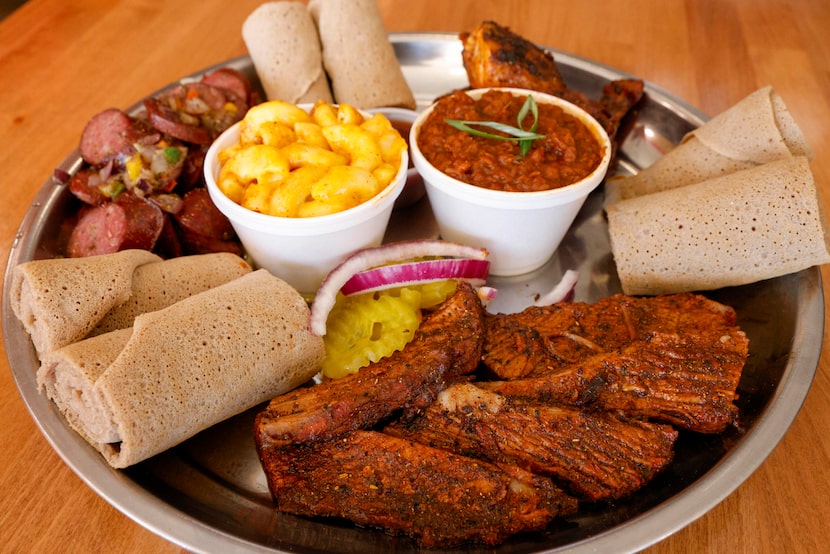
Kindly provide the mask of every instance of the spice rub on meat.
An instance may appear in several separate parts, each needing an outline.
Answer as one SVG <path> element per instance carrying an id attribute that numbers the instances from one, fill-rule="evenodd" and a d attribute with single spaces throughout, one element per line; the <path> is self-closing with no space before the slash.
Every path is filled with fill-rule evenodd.
<path id="1" fill-rule="evenodd" d="M 519 313 L 487 315 L 483 363 L 500 379 L 512 379 L 539 376 L 563 370 L 592 356 L 618 349 L 634 341 L 648 340 L 654 333 L 671 334 L 684 343 L 730 349 L 745 356 L 748 347 L 746 336 L 736 325 L 736 313 L 731 307 L 718 303 L 698 294 L 683 293 L 679 294 L 642 298 L 619 294 L 591 303 L 559 303 L 543 307 L 530 307 Z"/>
<path id="2" fill-rule="evenodd" d="M 703 433 L 720 433 L 737 417 L 736 391 L 748 354 L 748 338 L 737 325 L 734 309 L 697 294 L 680 294 L 644 298 L 616 295 L 593 304 L 563 303 L 543 308 L 529 308 L 518 314 L 488 316 L 483 363 L 503 381 L 480 384 L 488 389 L 508 396 L 600 410 L 619 410 L 627 416 L 669 423 L 681 428 Z"/>
<path id="3" fill-rule="evenodd" d="M 484 338 L 483 311 L 480 300 L 468 284 L 460 284 L 456 292 L 436 310 L 425 317 L 411 342 L 406 347 L 353 374 L 312 387 L 300 389 L 273 399 L 256 420 L 258 446 L 268 448 L 334 438 L 353 430 L 368 428 L 398 411 L 411 411 L 429 404 L 446 384 L 475 370 L 479 362 Z"/>
<path id="4" fill-rule="evenodd" d="M 593 304 L 564 303 L 508 315 L 486 315 L 474 290 L 461 283 L 455 294 L 424 319 L 413 340 L 401 350 L 352 375 L 275 398 L 255 419 L 255 442 L 277 510 L 300 515 L 339 517 L 392 534 L 412 537 L 421 547 L 446 548 L 472 541 L 494 546 L 516 532 L 543 530 L 555 519 L 574 513 L 578 502 L 618 501 L 646 485 L 671 463 L 680 430 L 719 434 L 737 419 L 736 388 L 748 354 L 748 341 L 731 308 L 691 293 L 645 299 L 617 295 Z M 485 380 L 500 372 L 500 380 Z"/>
<path id="5" fill-rule="evenodd" d="M 444 387 L 472 372 L 478 366 L 483 340 L 483 307 L 471 286 L 459 283 L 457 292 L 426 318 L 407 347 L 347 377 L 276 397 L 255 419 L 255 443 L 277 509 L 294 514 L 343 517 L 365 526 L 385 528 L 389 533 L 412 535 L 423 547 L 450 546 L 473 540 L 492 545 L 519 531 L 543 529 L 555 516 L 576 510 L 576 501 L 545 479 L 514 466 L 489 464 L 372 431 L 373 426 L 395 414 L 405 420 L 432 402 Z"/>
<path id="6" fill-rule="evenodd" d="M 719 433 L 735 422 L 739 410 L 733 401 L 737 398 L 736 390 L 748 353 L 745 341 L 743 349 L 736 350 L 715 344 L 707 347 L 688 342 L 675 335 L 655 333 L 645 340 L 635 340 L 619 349 L 589 357 L 556 373 L 530 378 L 479 383 L 484 388 L 508 396 L 536 402 L 559 404 L 594 410 L 616 411 L 627 416 L 668 423 L 680 428 L 702 433 Z"/>
<path id="7" fill-rule="evenodd" d="M 383 432 L 456 453 L 493 462 L 514 464 L 536 474 L 551 476 L 557 484 L 581 500 L 593 501 L 619 499 L 639 489 L 666 467 L 673 457 L 673 446 L 678 434 L 672 426 L 625 419 L 611 412 L 597 412 L 547 404 L 522 402 L 482 389 L 471 383 L 461 383 L 450 387 L 439 394 L 438 400 L 411 421 L 391 423 Z"/>
<path id="8" fill-rule="evenodd" d="M 461 33 L 459 37 L 463 44 L 462 59 L 471 88 L 504 87 L 524 88 L 558 96 L 586 110 L 602 125 L 613 140 L 625 115 L 638 103 L 644 92 L 644 82 L 637 79 L 623 79 L 611 81 L 604 86 L 600 100 L 590 99 L 582 93 L 567 86 L 551 53 L 541 48 L 507 28 L 492 21 L 484 21 L 473 31 Z"/>
<path id="9" fill-rule="evenodd" d="M 520 531 L 541 531 L 557 516 L 574 513 L 577 508 L 576 500 L 561 491 L 548 479 L 509 465 L 498 465 L 468 458 L 439 449 L 373 431 L 355 431 L 337 439 L 266 450 L 262 454 L 270 488 L 280 510 L 301 515 L 345 517 L 360 525 L 385 528 L 390 534 L 411 536 L 422 546 L 429 548 L 457 546 L 470 541 L 493 545 Z"/>

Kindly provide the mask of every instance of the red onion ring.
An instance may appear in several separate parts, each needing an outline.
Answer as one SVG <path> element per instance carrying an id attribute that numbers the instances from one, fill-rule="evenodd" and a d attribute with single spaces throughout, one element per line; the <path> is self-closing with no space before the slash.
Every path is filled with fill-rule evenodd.
<path id="1" fill-rule="evenodd" d="M 326 334 L 326 321 L 329 313 L 336 302 L 337 294 L 355 274 L 387 264 L 426 257 L 439 257 L 462 258 L 473 260 L 486 260 L 488 253 L 486 249 L 473 247 L 446 241 L 425 239 L 399 242 L 360 250 L 349 256 L 329 273 L 319 288 L 312 303 L 309 326 L 312 333 L 322 336 Z"/>
<path id="2" fill-rule="evenodd" d="M 376 291 L 394 287 L 428 283 L 450 279 L 456 279 L 470 282 L 474 286 L 479 286 L 485 283 L 489 271 L 490 261 L 462 258 L 460 259 L 440 259 L 426 260 L 383 266 L 363 271 L 355 274 L 344 284 L 340 291 L 345 295 Z"/>

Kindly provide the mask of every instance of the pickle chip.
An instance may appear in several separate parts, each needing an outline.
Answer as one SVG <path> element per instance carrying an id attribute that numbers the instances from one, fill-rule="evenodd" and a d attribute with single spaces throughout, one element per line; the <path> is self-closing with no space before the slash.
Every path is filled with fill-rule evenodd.
<path id="1" fill-rule="evenodd" d="M 420 285 L 400 287 L 376 292 L 346 296 L 340 294 L 327 320 L 327 332 L 324 337 L 325 353 L 322 369 L 324 378 L 335 379 L 348 375 L 404 347 L 413 337 L 422 319 L 422 310 L 434 308 L 455 292 L 456 282 L 448 280 Z"/>

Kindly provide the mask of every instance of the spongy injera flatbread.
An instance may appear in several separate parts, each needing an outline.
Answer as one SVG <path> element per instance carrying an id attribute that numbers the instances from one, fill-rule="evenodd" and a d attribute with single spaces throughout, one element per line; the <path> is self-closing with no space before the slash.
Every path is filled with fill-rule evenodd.
<path id="1" fill-rule="evenodd" d="M 414 96 L 406 81 L 390 41 L 375 0 L 310 0 L 309 8 L 315 20 L 322 45 L 324 67 L 331 81 L 335 101 L 363 109 L 382 107 L 402 107 L 412 109 L 416 107 Z"/>
<path id="2" fill-rule="evenodd" d="M 292 1 L 264 2 L 252 12 L 243 23 L 242 36 L 268 99 L 296 103 L 311 103 L 321 100 L 331 103 L 333 99 L 323 64 L 320 42 L 314 22 L 305 5 Z"/>
<path id="3" fill-rule="evenodd" d="M 733 106 L 717 115 L 701 127 L 689 133 L 714 151 L 733 159 L 751 161 L 757 164 L 762 164 L 793 156 L 804 156 L 812 159 L 812 151 L 781 97 L 768 85 L 755 91 Z"/>
<path id="4" fill-rule="evenodd" d="M 79 425 L 109 430 L 105 435 L 120 441 L 111 443 L 92 442 L 114 468 L 127 467 L 163 451 L 215 424 L 304 383 L 317 372 L 324 353 L 321 338 L 308 330 L 309 308 L 300 293 L 265 270 L 257 270 L 233 281 L 181 301 L 167 308 L 136 317 L 129 340 L 115 359 L 96 380 L 91 391 L 97 401 L 84 416 L 95 420 L 81 421 Z M 61 355 L 60 351 L 49 358 L 52 363 Z M 106 334 L 89 340 L 103 340 Z"/>
<path id="5" fill-rule="evenodd" d="M 802 156 L 773 162 L 696 184 L 621 201 L 607 208 L 608 224 L 612 250 L 623 291 L 631 295 L 650 295 L 713 289 L 750 283 L 787 274 L 830 261 L 826 221 L 807 158 Z"/>
<path id="6" fill-rule="evenodd" d="M 161 261 L 160 257 L 145 250 L 127 250 L 113 254 L 81 258 L 61 258 L 31 261 L 20 264 L 14 268 L 9 296 L 12 309 L 30 336 L 40 359 L 46 353 L 81 339 L 87 335 L 93 328 L 112 308 L 125 302 L 131 296 L 133 271 L 142 265 Z"/>
<path id="7" fill-rule="evenodd" d="M 806 140 L 780 96 L 770 87 L 764 87 L 752 93 L 733 106 L 713 118 L 697 129 L 687 134 L 679 145 L 634 176 L 610 180 L 605 183 L 605 206 L 626 199 L 684 186 L 721 176 L 773 161 L 800 156 L 812 157 L 812 152 Z"/>
<path id="8" fill-rule="evenodd" d="M 107 313 L 87 336 L 94 336 L 115 330 L 131 327 L 135 318 L 141 314 L 162 309 L 190 296 L 231 281 L 251 271 L 251 266 L 236 254 L 220 252 L 199 255 L 183 256 L 141 266 L 134 271 L 130 298 Z"/>
<path id="9" fill-rule="evenodd" d="M 110 422 L 97 416 L 104 410 L 100 404 L 100 398 L 92 392 L 96 381 L 116 359 L 127 343 L 132 334 L 132 329 L 126 328 L 76 342 L 54 351 L 45 354 L 37 373 L 38 388 L 50 399 L 54 402 L 71 427 L 86 440 L 98 448 L 103 448 L 103 443 L 118 442 L 118 437 Z"/>
<path id="10" fill-rule="evenodd" d="M 31 337 L 40 359 L 49 352 L 88 337 L 131 326 L 136 315 L 160 309 L 194 294 L 225 283 L 251 271 L 250 266 L 236 254 L 221 253 L 187 256 L 165 260 L 144 250 L 129 250 L 116 253 L 82 258 L 60 258 L 27 262 L 15 267 L 10 297 L 13 310 Z"/>

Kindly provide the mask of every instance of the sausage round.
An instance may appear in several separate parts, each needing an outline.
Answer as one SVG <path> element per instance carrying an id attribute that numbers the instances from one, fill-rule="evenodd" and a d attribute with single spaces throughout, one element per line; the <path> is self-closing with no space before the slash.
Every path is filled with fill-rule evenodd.
<path id="1" fill-rule="evenodd" d="M 131 117 L 119 109 L 111 108 L 97 114 L 88 121 L 82 133 L 79 148 L 82 158 L 91 165 L 98 166 L 120 156 L 128 157 L 136 152 L 135 143 L 150 144 L 155 143 L 161 138 L 159 132 L 152 127 L 144 120 Z"/>
<path id="2" fill-rule="evenodd" d="M 213 252 L 230 252 L 242 255 L 242 249 L 236 238 L 235 232 L 227 217 L 218 210 L 210 198 L 206 188 L 198 188 L 190 191 L 183 197 L 183 206 L 174 216 L 179 228 L 179 233 L 184 250 L 191 254 L 197 254 Z"/>
<path id="3" fill-rule="evenodd" d="M 157 129 L 163 133 L 183 141 L 203 145 L 209 145 L 212 141 L 212 137 L 208 130 L 197 124 L 183 122 L 179 114 L 174 110 L 166 106 L 155 98 L 148 98 L 143 101 L 148 114 L 150 123 Z"/>
<path id="4" fill-rule="evenodd" d="M 76 172 L 71 178 L 69 185 L 69 191 L 76 197 L 87 204 L 94 205 L 100 205 L 110 199 L 101 191 L 99 187 L 91 183 L 91 179 L 96 182 L 97 175 L 90 169 L 86 167 Z"/>
<path id="5" fill-rule="evenodd" d="M 184 195 L 182 208 L 175 214 L 175 218 L 181 227 L 202 235 L 223 240 L 228 240 L 235 237 L 235 232 L 227 217 L 218 210 L 210 198 L 209 193 L 206 188 L 196 188 Z"/>
<path id="6" fill-rule="evenodd" d="M 160 131 L 185 142 L 208 146 L 216 136 L 243 117 L 247 110 L 247 101 L 230 89 L 225 89 L 202 82 L 193 82 L 178 85 L 156 98 L 146 98 L 144 104 L 151 124 Z"/>
<path id="7" fill-rule="evenodd" d="M 244 99 L 251 106 L 252 85 L 249 80 L 241 71 L 228 67 L 223 67 L 203 76 L 202 81 L 203 83 L 231 91 L 240 98 Z"/>
<path id="8" fill-rule="evenodd" d="M 80 143 L 80 152 L 83 159 L 88 163 L 94 165 L 101 164 L 120 153 L 130 153 L 134 151 L 130 134 L 130 130 L 132 126 L 132 120 L 128 115 L 120 110 L 114 108 L 98 113 L 90 119 L 83 130 Z"/>
<path id="9" fill-rule="evenodd" d="M 164 215 L 160 208 L 153 203 L 129 193 L 123 193 L 115 201 L 84 209 L 69 238 L 66 253 L 71 257 L 80 257 L 112 253 L 128 249 L 137 249 L 152 250 L 164 226 Z"/>

